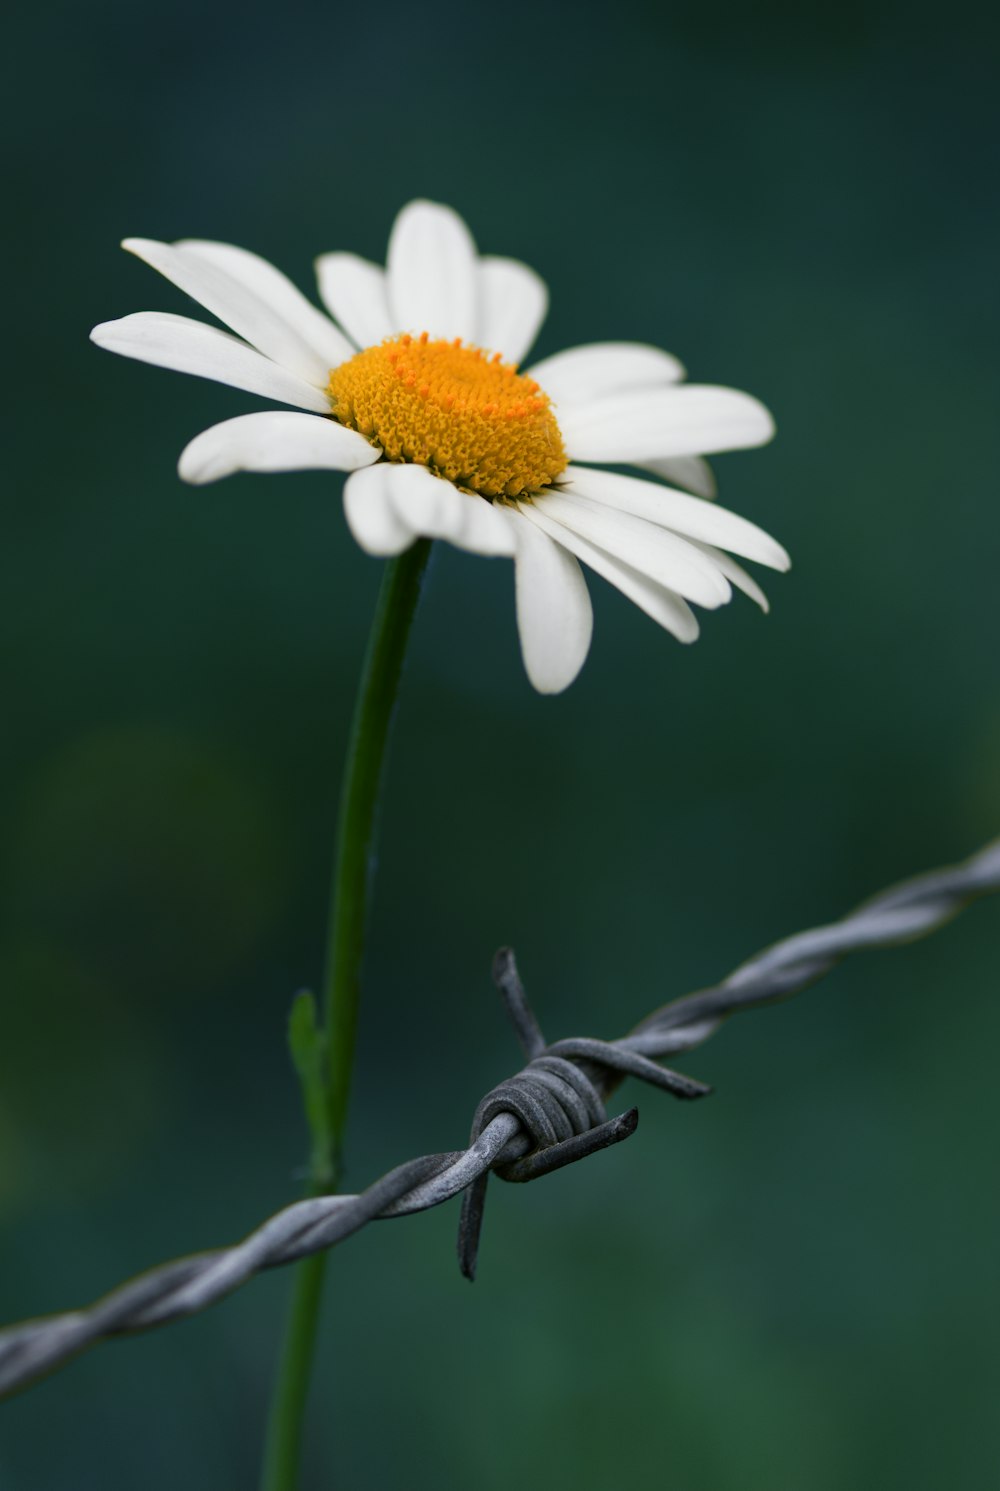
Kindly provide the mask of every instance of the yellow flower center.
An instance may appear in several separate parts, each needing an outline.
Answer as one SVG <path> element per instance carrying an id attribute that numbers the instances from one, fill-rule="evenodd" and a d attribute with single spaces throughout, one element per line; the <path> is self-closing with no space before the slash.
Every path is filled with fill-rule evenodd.
<path id="1" fill-rule="evenodd" d="M 364 350 L 331 372 L 329 388 L 334 417 L 381 447 L 388 460 L 421 464 L 457 485 L 488 498 L 520 496 L 551 484 L 566 469 L 567 457 L 549 399 L 534 381 L 518 374 L 502 357 L 456 341 L 431 340 L 425 331 L 418 339 L 405 334 Z"/>

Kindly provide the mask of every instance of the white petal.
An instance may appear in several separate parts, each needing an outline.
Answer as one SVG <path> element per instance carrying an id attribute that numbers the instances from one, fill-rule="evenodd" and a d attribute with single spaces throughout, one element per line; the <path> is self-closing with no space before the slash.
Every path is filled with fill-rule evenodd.
<path id="1" fill-rule="evenodd" d="M 702 498 L 711 500 L 716 498 L 718 489 L 714 473 L 708 462 L 697 455 L 640 462 L 643 468 L 662 478 L 671 485 L 693 493 Z"/>
<path id="2" fill-rule="evenodd" d="M 189 443 L 179 459 L 179 474 L 185 481 L 203 485 L 239 471 L 272 472 L 314 469 L 353 471 L 377 461 L 381 453 L 356 432 L 316 415 L 286 411 L 270 411 L 236 417 L 209 428 Z"/>
<path id="3" fill-rule="evenodd" d="M 89 335 L 100 347 L 147 363 L 211 379 L 281 402 L 317 412 L 329 413 L 330 406 L 326 397 L 313 385 L 281 367 L 234 336 L 206 324 L 168 313 L 140 312 L 96 326 Z"/>
<path id="4" fill-rule="evenodd" d="M 340 329 L 302 294 L 284 274 L 260 256 L 242 248 L 213 241 L 188 239 L 181 241 L 174 247 L 204 263 L 216 266 L 272 307 L 299 336 L 304 344 L 314 353 L 324 386 L 331 370 L 354 355 L 354 347 Z M 259 346 L 248 334 L 242 333 L 250 341 Z"/>
<path id="5" fill-rule="evenodd" d="M 562 410 L 613 394 L 635 389 L 667 386 L 682 380 L 685 370 L 679 361 L 670 354 L 655 347 L 638 343 L 609 343 L 587 344 L 567 349 L 535 365 L 528 372 Z"/>
<path id="6" fill-rule="evenodd" d="M 770 608 L 766 595 L 752 576 L 729 555 L 707 544 L 697 543 L 696 547 L 702 549 L 718 566 L 727 579 L 738 589 L 755 601 L 766 615 Z"/>
<path id="7" fill-rule="evenodd" d="M 530 682 L 541 693 L 559 693 L 573 681 L 586 659 L 592 635 L 593 613 L 585 581 L 576 559 L 515 509 L 508 509 L 517 540 L 515 568 L 517 619 L 523 659 Z"/>
<path id="8" fill-rule="evenodd" d="M 548 493 L 533 498 L 536 508 L 555 521 L 656 582 L 703 606 L 714 608 L 730 600 L 731 588 L 715 564 L 701 551 L 681 537 L 628 514 L 613 510 L 574 494 Z"/>
<path id="9" fill-rule="evenodd" d="M 643 479 L 590 468 L 570 466 L 563 475 L 565 490 L 588 498 L 620 512 L 627 513 L 690 538 L 720 547 L 782 571 L 790 567 L 790 557 L 780 544 L 756 525 L 722 507 Z"/>
<path id="10" fill-rule="evenodd" d="M 321 298 L 329 311 L 346 330 L 360 349 L 377 345 L 395 332 L 389 309 L 385 271 L 381 267 L 350 253 L 327 253 L 316 259 L 315 264 Z"/>
<path id="11" fill-rule="evenodd" d="M 692 610 L 679 595 L 654 581 L 554 522 L 533 503 L 525 503 L 518 508 L 527 519 L 537 525 L 620 591 L 655 621 L 684 643 L 694 642 L 699 634 L 699 624 Z"/>
<path id="12" fill-rule="evenodd" d="M 395 463 L 387 468 L 386 477 L 391 502 L 399 519 L 416 535 L 447 540 L 457 547 L 482 555 L 512 557 L 515 551 L 514 536 L 506 508 L 490 505 L 483 497 L 461 492 L 448 481 L 432 474 L 421 464 Z"/>
<path id="13" fill-rule="evenodd" d="M 182 246 L 135 238 L 125 239 L 122 247 L 154 268 L 257 349 L 282 367 L 320 388 L 326 387 L 330 368 L 329 361 L 319 355 L 286 314 L 286 308 L 260 296 L 259 289 L 251 289 L 227 269 Z M 294 299 L 298 292 L 272 266 L 266 266 Z M 331 324 L 330 329 L 339 343 L 339 336 Z"/>
<path id="14" fill-rule="evenodd" d="M 348 478 L 344 490 L 344 506 L 346 518 L 354 539 L 366 552 L 378 556 L 397 555 L 411 546 L 416 536 L 412 529 L 400 520 L 391 500 L 391 472 L 395 469 L 388 463 L 383 462 L 358 471 Z"/>
<path id="15" fill-rule="evenodd" d="M 774 434 L 774 423 L 766 408 L 750 395 L 736 390 L 705 385 L 684 385 L 616 394 L 558 411 L 558 420 L 565 444 L 573 460 L 633 463 L 669 456 L 703 454 L 762 445 Z"/>
<path id="16" fill-rule="evenodd" d="M 509 362 L 519 364 L 533 343 L 547 312 L 548 292 L 544 281 L 529 267 L 517 261 L 486 256 L 478 264 L 479 318 L 476 337 L 480 345 L 492 351 L 501 351 Z"/>
<path id="17" fill-rule="evenodd" d="M 414 201 L 400 211 L 393 227 L 388 245 L 387 270 L 390 306 L 396 330 L 417 334 L 426 330 L 432 337 L 478 339 L 477 320 L 476 249 L 465 222 L 450 208 L 425 201 Z"/>

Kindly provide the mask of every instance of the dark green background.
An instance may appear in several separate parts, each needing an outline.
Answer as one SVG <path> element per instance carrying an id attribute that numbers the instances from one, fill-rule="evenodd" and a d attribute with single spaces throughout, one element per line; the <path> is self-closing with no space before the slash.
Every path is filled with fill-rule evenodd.
<path id="1" fill-rule="evenodd" d="M 4 697 L 0 965 L 0 1317 L 71 1307 L 167 1256 L 234 1239 L 295 1195 L 306 1146 L 282 1038 L 292 992 L 318 976 L 338 770 L 379 568 L 350 541 L 333 476 L 239 477 L 202 491 L 178 483 L 175 457 L 198 429 L 257 404 L 237 392 L 111 358 L 86 342 L 92 323 L 141 308 L 184 310 L 181 295 L 115 248 L 122 235 L 219 237 L 262 251 L 310 290 L 313 254 L 344 247 L 381 260 L 394 211 L 416 194 L 458 206 L 483 248 L 537 265 L 553 291 L 540 353 L 587 340 L 638 337 L 677 351 L 696 379 L 750 388 L 777 414 L 774 447 L 718 460 L 724 502 L 778 534 L 796 560 L 789 578 L 770 577 L 771 618 L 738 599 L 683 650 L 597 580 L 593 653 L 578 683 L 555 701 L 532 694 L 518 661 L 509 564 L 440 551 L 415 633 L 391 761 L 353 1111 L 349 1182 L 357 1187 L 410 1154 L 460 1145 L 479 1093 L 519 1064 L 487 976 L 494 946 L 513 941 L 546 1032 L 616 1035 L 662 1000 L 715 979 L 763 943 L 839 913 L 889 880 L 964 855 L 1000 829 L 997 206 L 995 39 L 970 15 L 842 4 L 808 20 L 792 4 L 563 7 L 201 7 L 35 5 L 7 36 L 6 508 L 0 557 Z M 493 1189 L 477 1286 L 460 1281 L 451 1254 L 456 1207 L 366 1232 L 334 1257 L 308 1441 L 308 1486 L 821 1491 L 992 1487 L 998 1448 L 997 906 L 983 904 L 927 944 L 858 959 L 798 1001 L 736 1021 L 686 1064 L 718 1093 L 691 1109 L 642 1090 L 639 1135 L 627 1146 L 527 1189 Z M 100 1349 L 0 1411 L 2 1491 L 203 1491 L 253 1487 L 288 1275 L 271 1274 L 198 1320 Z"/>

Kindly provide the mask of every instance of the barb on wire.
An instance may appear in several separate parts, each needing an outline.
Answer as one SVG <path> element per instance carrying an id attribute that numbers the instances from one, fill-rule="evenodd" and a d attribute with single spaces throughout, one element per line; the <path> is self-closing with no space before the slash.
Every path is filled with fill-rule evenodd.
<path id="1" fill-rule="evenodd" d="M 603 1100 L 621 1075 L 632 1075 L 688 1100 L 709 1094 L 709 1086 L 665 1068 L 619 1044 L 589 1039 L 566 1040 L 548 1046 L 529 1007 L 512 950 L 504 947 L 494 958 L 494 979 L 506 1003 L 529 1063 L 521 1072 L 496 1087 L 482 1099 L 474 1116 L 469 1146 L 474 1146 L 493 1119 L 507 1114 L 516 1116 L 535 1147 L 522 1158 L 494 1161 L 493 1169 L 503 1180 L 526 1182 L 630 1137 L 638 1123 L 638 1111 L 634 1108 L 608 1121 Z M 459 1227 L 458 1252 L 461 1272 L 474 1280 L 489 1172 L 484 1168 L 465 1190 Z"/>
<path id="2" fill-rule="evenodd" d="M 795 994 L 826 974 L 847 953 L 916 939 L 938 929 L 976 898 L 1000 890 L 1000 843 L 998 839 L 959 866 L 934 871 L 879 894 L 839 921 L 792 936 L 753 957 L 718 984 L 673 1001 L 648 1016 L 626 1036 L 611 1042 L 580 1038 L 547 1044 L 524 994 L 512 952 L 503 949 L 494 962 L 494 974 L 528 1061 L 525 1069 L 487 1094 L 475 1113 L 469 1146 L 464 1150 L 419 1157 L 396 1167 L 358 1195 L 321 1196 L 287 1206 L 235 1246 L 172 1261 L 124 1284 L 88 1308 L 13 1325 L 0 1332 L 0 1396 L 8 1395 L 103 1339 L 168 1323 L 205 1309 L 263 1269 L 288 1264 L 337 1243 L 376 1219 L 402 1216 L 433 1207 L 465 1191 L 459 1235 L 459 1262 L 467 1278 L 474 1275 L 486 1184 L 490 1171 L 509 1181 L 528 1181 L 629 1137 L 637 1123 L 635 1108 L 608 1121 L 604 1104 L 625 1076 L 637 1076 L 681 1098 L 701 1098 L 709 1088 L 659 1065 L 660 1060 L 703 1043 L 732 1014 Z"/>

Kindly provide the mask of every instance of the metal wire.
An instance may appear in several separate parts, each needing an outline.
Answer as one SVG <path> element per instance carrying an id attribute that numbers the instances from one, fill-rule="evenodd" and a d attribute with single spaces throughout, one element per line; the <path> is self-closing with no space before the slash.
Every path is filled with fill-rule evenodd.
<path id="1" fill-rule="evenodd" d="M 826 974 L 847 953 L 914 940 L 939 928 L 979 896 L 1000 890 L 1000 843 L 998 839 L 959 866 L 934 871 L 879 894 L 839 921 L 792 936 L 757 954 L 718 984 L 666 1004 L 616 1042 L 574 1039 L 547 1045 L 525 997 L 511 951 L 500 950 L 493 971 L 529 1063 L 524 1070 L 495 1089 L 479 1104 L 466 1150 L 423 1156 L 398 1166 L 358 1195 L 324 1196 L 297 1202 L 271 1217 L 236 1246 L 175 1260 L 129 1281 L 88 1308 L 13 1325 L 0 1332 L 0 1396 L 6 1396 L 105 1338 L 154 1327 L 199 1312 L 239 1287 L 262 1269 L 288 1264 L 337 1243 L 375 1219 L 397 1217 L 428 1209 L 466 1191 L 459 1234 L 459 1261 L 465 1275 L 473 1277 L 487 1180 L 491 1171 L 510 1181 L 527 1181 L 628 1137 L 636 1129 L 636 1109 L 607 1121 L 604 1103 L 621 1080 L 633 1074 L 682 1098 L 702 1097 L 709 1088 L 658 1065 L 657 1060 L 702 1044 L 733 1013 L 793 995 Z"/>

